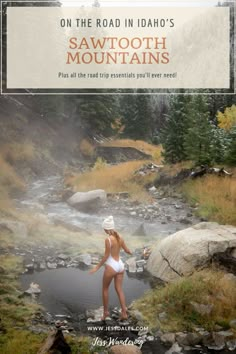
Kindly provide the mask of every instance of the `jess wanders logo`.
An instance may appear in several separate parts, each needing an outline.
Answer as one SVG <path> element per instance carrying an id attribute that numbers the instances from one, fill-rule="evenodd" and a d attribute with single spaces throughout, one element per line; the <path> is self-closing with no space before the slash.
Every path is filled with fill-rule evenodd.
<path id="1" fill-rule="evenodd" d="M 117 337 L 115 338 L 111 338 L 110 336 L 109 340 L 105 340 L 98 337 L 95 337 L 92 343 L 93 346 L 106 346 L 123 345 L 135 345 L 139 347 L 139 349 L 141 349 L 143 344 L 144 344 L 145 340 L 139 338 L 132 340 L 128 337 L 124 338 L 126 339 L 121 339 Z"/>

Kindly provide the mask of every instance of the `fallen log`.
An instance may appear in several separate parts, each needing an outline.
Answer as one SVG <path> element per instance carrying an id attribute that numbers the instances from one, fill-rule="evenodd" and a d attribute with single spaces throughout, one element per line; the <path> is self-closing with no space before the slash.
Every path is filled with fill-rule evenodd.
<path id="1" fill-rule="evenodd" d="M 48 354 L 50 351 L 50 354 L 59 354 L 57 353 L 64 354 L 71 354 L 72 352 L 70 346 L 66 343 L 62 330 L 59 329 L 59 330 L 53 332 L 49 334 L 43 345 L 37 353 L 38 354 Z"/>

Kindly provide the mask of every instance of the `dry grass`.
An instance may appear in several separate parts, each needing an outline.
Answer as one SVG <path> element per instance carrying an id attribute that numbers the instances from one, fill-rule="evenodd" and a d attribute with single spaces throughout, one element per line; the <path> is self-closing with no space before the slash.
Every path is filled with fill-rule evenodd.
<path id="1" fill-rule="evenodd" d="M 189 169 L 193 167 L 193 165 L 191 161 L 185 161 L 170 165 L 165 165 L 161 172 L 163 172 L 168 175 L 170 176 L 174 176 L 178 174 L 178 173 L 184 169 Z"/>
<path id="2" fill-rule="evenodd" d="M 161 153 L 162 149 L 161 145 L 153 145 L 141 140 L 121 139 L 119 140 L 112 140 L 112 141 L 101 144 L 103 146 L 107 146 L 126 147 L 132 147 L 137 149 L 147 154 L 152 156 L 156 163 L 161 163 L 162 158 L 161 157 Z"/>
<path id="3" fill-rule="evenodd" d="M 236 177 L 229 178 L 225 178 L 209 175 L 202 178 L 195 180 L 189 181 L 184 184 L 182 188 L 184 194 L 190 202 L 194 204 L 199 202 L 199 206 L 198 213 L 202 216 L 208 218 L 209 220 L 216 221 L 223 224 L 229 224 L 236 225 Z"/>
<path id="4" fill-rule="evenodd" d="M 94 170 L 75 176 L 67 178 L 65 182 L 67 186 L 71 186 L 78 191 L 86 191 L 94 189 L 103 189 L 107 192 L 113 193 L 125 191 L 129 192 L 132 199 L 137 200 L 148 201 L 150 197 L 149 197 L 148 193 L 144 190 L 143 185 L 135 180 L 134 171 L 141 167 L 146 161 L 131 161 L 112 166 L 106 166 L 104 163 L 102 168 L 95 168 Z"/>
<path id="5" fill-rule="evenodd" d="M 91 158 L 94 156 L 94 147 L 88 140 L 84 139 L 81 142 L 79 147 L 81 152 L 84 157 Z"/>
<path id="6" fill-rule="evenodd" d="M 18 161 L 28 161 L 33 159 L 35 155 L 35 150 L 34 145 L 30 142 L 23 142 L 21 143 L 12 143 L 6 144 L 1 147 L 1 154 L 4 159 L 12 164 L 13 164 Z"/>
<path id="7" fill-rule="evenodd" d="M 194 326 L 202 326 L 211 331 L 217 324 L 225 328 L 229 328 L 229 322 L 236 317 L 236 290 L 235 281 L 224 276 L 223 272 L 212 270 L 205 270 L 196 273 L 189 277 L 185 277 L 174 283 L 168 284 L 165 287 L 149 291 L 145 296 L 134 303 L 134 308 L 140 310 L 143 314 L 146 320 L 153 328 L 160 326 L 161 329 L 169 331 L 190 330 L 194 329 Z M 190 302 L 208 305 L 213 305 L 212 313 L 202 315 L 195 311 Z M 163 321 L 158 321 L 158 314 L 166 311 L 167 319 Z"/>
<path id="8" fill-rule="evenodd" d="M 6 212 L 12 208 L 12 203 L 9 196 L 12 192 L 20 191 L 24 191 L 25 186 L 22 180 L 16 173 L 13 167 L 8 163 L 0 156 L 0 212 L 6 213 Z"/>

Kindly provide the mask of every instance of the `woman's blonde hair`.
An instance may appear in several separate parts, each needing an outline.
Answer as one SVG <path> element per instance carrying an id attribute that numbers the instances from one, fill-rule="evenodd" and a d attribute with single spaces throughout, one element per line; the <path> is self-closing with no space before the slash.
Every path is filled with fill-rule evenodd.
<path id="1" fill-rule="evenodd" d="M 114 230 L 109 230 L 109 234 L 115 237 L 117 240 L 120 246 L 121 242 L 121 238 L 117 231 L 113 229 Z"/>

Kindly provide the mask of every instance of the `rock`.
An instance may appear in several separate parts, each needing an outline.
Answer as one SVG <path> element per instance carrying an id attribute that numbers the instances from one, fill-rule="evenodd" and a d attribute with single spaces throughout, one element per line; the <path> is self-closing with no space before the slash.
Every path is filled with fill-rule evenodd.
<path id="1" fill-rule="evenodd" d="M 62 268 L 66 266 L 66 262 L 63 260 L 59 261 L 57 264 L 58 269 L 59 267 Z"/>
<path id="2" fill-rule="evenodd" d="M 163 343 L 169 345 L 173 345 L 175 342 L 175 333 L 166 333 L 162 335 L 160 339 Z"/>
<path id="3" fill-rule="evenodd" d="M 101 189 L 97 189 L 99 190 L 94 190 L 86 192 L 78 192 L 76 193 L 71 197 L 67 200 L 68 204 L 83 212 L 91 212 L 96 210 L 106 203 L 106 199 L 107 201 L 107 196 L 105 191 Z"/>
<path id="4" fill-rule="evenodd" d="M 154 186 L 153 186 L 148 189 L 150 192 L 154 192 L 158 189 Z"/>
<path id="5" fill-rule="evenodd" d="M 139 273 L 143 272 L 144 270 L 144 268 L 142 267 L 137 267 L 136 272 Z"/>
<path id="6" fill-rule="evenodd" d="M 229 330 L 229 331 L 212 332 L 212 338 L 207 338 L 207 339 L 203 341 L 203 343 L 208 349 L 218 351 L 224 349 L 226 341 L 231 340 L 232 336 L 233 338 L 233 333 Z"/>
<path id="7" fill-rule="evenodd" d="M 87 323 L 100 322 L 103 315 L 103 307 L 100 307 L 100 308 L 92 310 L 86 310 Z M 109 317 L 107 317 L 106 320 L 111 320 L 111 318 Z"/>
<path id="8" fill-rule="evenodd" d="M 87 266 L 90 266 L 92 263 L 92 258 L 90 254 L 83 254 L 81 255 L 77 257 L 76 256 L 76 261 L 78 261 L 78 262 L 83 264 Z"/>
<path id="9" fill-rule="evenodd" d="M 42 262 L 41 261 L 37 269 L 40 271 L 42 271 L 46 269 L 46 263 Z"/>
<path id="10" fill-rule="evenodd" d="M 137 212 L 135 211 L 131 211 L 130 214 L 132 216 L 136 216 L 137 214 Z"/>
<path id="11" fill-rule="evenodd" d="M 236 348 L 236 339 L 232 339 L 234 340 L 230 340 L 226 342 L 226 344 L 227 348 L 231 351 L 234 351 Z"/>
<path id="12" fill-rule="evenodd" d="M 56 257 L 59 259 L 65 261 L 70 259 L 70 256 L 64 254 L 60 254 Z"/>
<path id="13" fill-rule="evenodd" d="M 137 269 L 136 264 L 136 258 L 134 257 L 132 257 L 126 261 L 126 265 L 128 266 L 128 272 L 133 273 L 135 273 Z"/>
<path id="14" fill-rule="evenodd" d="M 30 264 L 25 265 L 26 270 L 29 272 L 33 272 L 34 270 L 34 264 L 32 263 Z"/>
<path id="15" fill-rule="evenodd" d="M 183 224 L 191 224 L 192 223 L 191 220 L 190 220 L 186 218 L 180 218 L 178 221 Z"/>
<path id="16" fill-rule="evenodd" d="M 48 269 L 56 269 L 57 267 L 57 263 L 55 263 L 47 262 L 46 264 Z"/>
<path id="17" fill-rule="evenodd" d="M 180 353 L 182 352 L 182 348 L 177 344 L 179 343 L 174 343 L 171 348 L 167 351 L 166 350 L 165 354 L 171 354 Z"/>
<path id="18" fill-rule="evenodd" d="M 27 289 L 24 293 L 24 294 L 29 295 L 33 295 L 40 294 L 41 292 L 40 288 L 38 284 L 32 282 L 30 285 L 29 289 Z"/>
<path id="19" fill-rule="evenodd" d="M 229 323 L 231 328 L 236 329 L 236 319 L 232 320 L 231 319 L 230 323 Z"/>
<path id="20" fill-rule="evenodd" d="M 198 333 L 176 333 L 176 341 L 177 341 L 179 345 L 184 346 L 192 346 L 196 345 L 200 343 L 202 339 L 202 336 Z"/>
<path id="21" fill-rule="evenodd" d="M 0 222 L 0 228 L 5 228 L 14 234 L 15 236 L 23 238 L 27 238 L 28 234 L 27 228 L 25 224 L 21 222 L 4 219 L 1 219 Z"/>
<path id="22" fill-rule="evenodd" d="M 236 227 L 207 222 L 204 222 L 177 232 L 169 236 L 157 243 L 150 256 L 147 263 L 147 270 L 153 275 L 167 282 L 174 281 L 184 275 L 189 275 L 197 268 L 207 266 L 216 253 L 223 252 L 236 247 Z"/>
<path id="23" fill-rule="evenodd" d="M 175 204 L 175 208 L 178 209 L 183 209 L 183 206 L 181 205 Z"/>
<path id="24" fill-rule="evenodd" d="M 190 302 L 190 303 L 195 311 L 200 314 L 204 316 L 205 315 L 209 315 L 212 311 L 214 306 L 212 305 L 214 304 L 210 304 L 204 305 L 206 304 L 201 304 L 194 302 Z"/>
<path id="25" fill-rule="evenodd" d="M 108 351 L 109 354 L 142 354 L 141 350 L 136 346 L 134 345 L 117 345 L 110 347 Z"/>
<path id="26" fill-rule="evenodd" d="M 142 259 L 141 260 L 137 260 L 136 263 L 137 267 L 142 267 L 147 263 L 146 260 Z"/>

